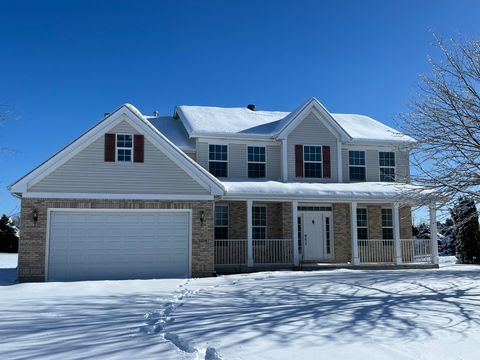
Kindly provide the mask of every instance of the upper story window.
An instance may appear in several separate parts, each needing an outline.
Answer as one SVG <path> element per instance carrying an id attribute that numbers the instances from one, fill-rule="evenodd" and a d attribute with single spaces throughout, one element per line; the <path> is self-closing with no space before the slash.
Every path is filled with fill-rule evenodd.
<path id="1" fill-rule="evenodd" d="M 217 177 L 228 177 L 228 145 L 209 145 L 209 172 L 213 175 Z"/>
<path id="2" fill-rule="evenodd" d="M 365 151 L 349 151 L 349 177 L 351 181 L 366 181 Z"/>
<path id="3" fill-rule="evenodd" d="M 367 209 L 365 208 L 357 208 L 357 236 L 358 240 L 364 240 L 368 239 L 368 216 Z"/>
<path id="4" fill-rule="evenodd" d="M 385 240 L 393 239 L 393 213 L 392 209 L 388 208 L 384 208 L 381 213 L 382 215 L 382 235 Z"/>
<path id="5" fill-rule="evenodd" d="M 380 179 L 380 181 L 385 181 L 389 182 L 391 181 L 395 181 L 395 153 L 393 152 L 379 152 Z"/>
<path id="6" fill-rule="evenodd" d="M 215 225 L 214 232 L 214 238 L 221 240 L 228 239 L 228 227 L 229 223 L 228 210 L 228 205 L 215 205 L 214 221 Z"/>
<path id="7" fill-rule="evenodd" d="M 132 162 L 133 144 L 133 136 L 130 134 L 116 134 L 116 157 L 117 161 L 122 162 Z"/>
<path id="8" fill-rule="evenodd" d="M 310 178 L 322 178 L 322 146 L 309 146 L 305 145 L 303 149 L 304 151 L 304 176 Z"/>
<path id="9" fill-rule="evenodd" d="M 260 147 L 248 146 L 248 178 L 264 178 L 266 175 L 266 164 L 265 147 Z"/>
<path id="10" fill-rule="evenodd" d="M 267 217 L 267 210 L 266 206 L 254 206 L 252 209 L 252 235 L 253 239 L 266 239 Z"/>

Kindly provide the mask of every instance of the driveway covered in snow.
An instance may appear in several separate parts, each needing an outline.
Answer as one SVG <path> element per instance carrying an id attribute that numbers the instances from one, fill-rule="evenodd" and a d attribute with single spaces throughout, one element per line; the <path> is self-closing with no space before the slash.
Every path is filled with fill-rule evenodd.
<path id="1" fill-rule="evenodd" d="M 276 272 L 229 276 L 208 279 L 111 281 L 63 283 L 21 284 L 11 285 L 11 270 L 0 269 L 0 358 L 16 359 L 25 358 L 66 359 L 108 358 L 177 359 L 291 359 L 295 358 L 360 359 L 477 359 L 480 339 L 480 267 L 447 264 L 439 270 L 354 271 L 344 270 L 313 272 Z"/>

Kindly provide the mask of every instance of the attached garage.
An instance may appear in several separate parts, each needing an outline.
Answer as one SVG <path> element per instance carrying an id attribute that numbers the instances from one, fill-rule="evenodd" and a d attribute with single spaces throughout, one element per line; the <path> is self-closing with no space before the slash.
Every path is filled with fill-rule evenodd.
<path id="1" fill-rule="evenodd" d="M 191 210 L 115 210 L 93 209 L 49 209 L 47 223 L 46 280 L 57 281 L 116 279 L 137 279 L 183 277 L 191 277 Z"/>

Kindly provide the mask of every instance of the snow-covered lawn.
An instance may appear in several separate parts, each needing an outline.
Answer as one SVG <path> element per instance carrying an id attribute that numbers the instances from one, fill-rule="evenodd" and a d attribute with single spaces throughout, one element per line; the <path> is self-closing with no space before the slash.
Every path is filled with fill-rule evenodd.
<path id="1" fill-rule="evenodd" d="M 22 284 L 0 286 L 0 358 L 88 359 L 93 358 L 116 359 L 328 359 L 477 359 L 480 340 L 480 267 L 456 265 L 447 262 L 438 270 L 356 271 L 344 270 L 309 272 L 268 272 L 203 279 L 179 280 L 149 280 Z"/>

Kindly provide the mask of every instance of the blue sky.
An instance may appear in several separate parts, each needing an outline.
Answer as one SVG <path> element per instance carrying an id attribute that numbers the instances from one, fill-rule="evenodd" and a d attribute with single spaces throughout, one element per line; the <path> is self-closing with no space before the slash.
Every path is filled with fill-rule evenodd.
<path id="1" fill-rule="evenodd" d="M 480 2 L 476 1 L 283 1 L 241 1 L 2 1 L 0 8 L 0 103 L 6 104 L 19 118 L 0 127 L 0 147 L 8 147 L 13 152 L 0 155 L 0 213 L 13 211 L 19 204 L 6 190 L 6 186 L 37 165 L 100 119 L 104 114 L 127 102 L 134 103 L 145 115 L 157 110 L 162 114 L 171 114 L 174 106 L 182 104 L 199 105 L 242 106 L 254 102 L 259 109 L 289 111 L 311 96 L 318 97 L 330 111 L 366 114 L 393 126 L 397 114 L 405 110 L 405 104 L 417 90 L 418 74 L 428 70 L 426 55 L 434 52 L 430 29 L 445 37 L 458 33 L 477 36 Z"/>

